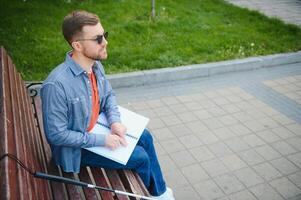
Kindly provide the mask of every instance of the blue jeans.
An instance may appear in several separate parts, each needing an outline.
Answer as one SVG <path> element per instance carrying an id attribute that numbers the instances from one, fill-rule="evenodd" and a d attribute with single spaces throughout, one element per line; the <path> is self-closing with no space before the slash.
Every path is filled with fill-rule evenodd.
<path id="1" fill-rule="evenodd" d="M 100 167 L 112 169 L 131 169 L 137 172 L 141 178 L 151 195 L 156 196 L 160 195 L 166 191 L 166 187 L 165 183 L 160 167 L 155 150 L 152 137 L 149 131 L 145 129 L 140 138 L 135 148 L 126 165 L 121 164 L 89 151 L 82 148 L 81 165 L 83 166 Z"/>

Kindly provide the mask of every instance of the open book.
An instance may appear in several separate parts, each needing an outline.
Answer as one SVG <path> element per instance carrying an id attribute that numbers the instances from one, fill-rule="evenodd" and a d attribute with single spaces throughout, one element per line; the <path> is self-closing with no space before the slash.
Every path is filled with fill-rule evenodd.
<path id="1" fill-rule="evenodd" d="M 124 165 L 126 164 L 130 157 L 140 137 L 146 126 L 149 121 L 149 119 L 145 117 L 131 111 L 120 106 L 118 106 L 120 112 L 121 118 L 121 123 L 125 125 L 127 128 L 126 136 L 125 137 L 128 144 L 126 147 L 122 146 L 114 150 L 110 150 L 109 148 L 105 147 L 95 147 L 85 148 L 88 150 L 105 157 L 115 161 Z M 105 113 L 101 113 L 98 119 L 96 124 L 90 132 L 93 134 L 110 134 L 110 128 L 108 122 L 106 118 Z"/>

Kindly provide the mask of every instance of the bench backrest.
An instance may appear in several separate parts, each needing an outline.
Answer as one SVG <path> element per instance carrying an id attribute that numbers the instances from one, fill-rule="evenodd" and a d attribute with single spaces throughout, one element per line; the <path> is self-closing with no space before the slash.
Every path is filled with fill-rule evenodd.
<path id="1" fill-rule="evenodd" d="M 39 136 L 33 116 L 33 111 L 31 105 L 31 100 L 27 93 L 25 85 L 19 73 L 18 73 L 10 57 L 6 53 L 3 47 L 1 47 L 0 58 L 1 63 L 0 74 L 1 87 L 0 90 L 1 105 L 0 118 L 0 133 L 1 137 L 0 144 L 0 155 L 7 153 L 15 155 L 26 165 L 37 171 L 46 171 L 46 164 L 43 153 L 41 139 Z M 0 164 L 0 175 L 1 179 L 0 194 L 1 199 L 41 199 L 51 197 L 49 183 L 45 181 L 34 178 L 23 169 L 14 161 L 6 157 Z"/>

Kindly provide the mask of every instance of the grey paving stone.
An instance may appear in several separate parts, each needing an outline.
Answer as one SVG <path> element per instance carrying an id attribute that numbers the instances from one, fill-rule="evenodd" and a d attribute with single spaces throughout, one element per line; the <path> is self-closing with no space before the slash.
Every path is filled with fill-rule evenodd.
<path id="1" fill-rule="evenodd" d="M 264 179 L 257 175 L 255 171 L 250 168 L 246 167 L 248 168 L 245 168 L 238 170 L 234 172 L 235 176 L 247 187 L 250 187 L 264 182 Z"/>
<path id="2" fill-rule="evenodd" d="M 244 161 L 240 159 L 237 155 L 233 154 L 232 155 L 228 155 L 220 158 L 227 168 L 232 171 L 237 170 L 243 168 L 247 166 Z"/>
<path id="3" fill-rule="evenodd" d="M 290 176 L 287 177 L 296 185 L 301 189 L 301 171 L 299 171 L 295 173 L 290 175 Z"/>
<path id="4" fill-rule="evenodd" d="M 196 116 L 191 112 L 188 112 L 184 113 L 180 113 L 176 115 L 181 121 L 185 123 L 187 122 L 191 122 L 196 121 L 198 120 L 197 116 Z"/>
<path id="5" fill-rule="evenodd" d="M 301 137 L 297 136 L 299 137 L 293 137 L 286 140 L 286 142 L 293 146 L 294 148 L 300 151 L 301 151 Z"/>
<path id="6" fill-rule="evenodd" d="M 164 173 L 164 177 L 165 177 L 167 184 L 170 187 L 174 189 L 172 190 L 177 190 L 177 188 L 180 188 L 185 186 L 189 183 L 188 182 L 184 176 L 179 169 L 173 169 L 175 170 L 171 170 L 167 173 Z"/>
<path id="7" fill-rule="evenodd" d="M 151 109 L 147 109 L 145 110 L 141 110 L 137 111 L 137 113 L 144 116 L 148 118 L 153 118 L 157 117 L 156 113 L 152 110 Z"/>
<path id="8" fill-rule="evenodd" d="M 226 111 L 228 114 L 232 114 L 241 112 L 241 109 L 236 106 L 232 104 L 229 104 L 222 106 L 222 109 Z"/>
<path id="9" fill-rule="evenodd" d="M 206 180 L 210 178 L 203 168 L 199 165 L 201 164 L 192 164 L 192 165 L 181 168 L 181 170 L 184 175 L 188 181 L 192 184 L 205 180 Z"/>
<path id="10" fill-rule="evenodd" d="M 275 159 L 281 157 L 281 154 L 276 151 L 271 147 L 267 145 L 263 145 L 265 146 L 256 147 L 255 149 L 257 152 L 258 153 L 264 158 L 267 160 L 270 160 Z"/>
<path id="11" fill-rule="evenodd" d="M 204 100 L 201 100 L 197 102 L 202 106 L 203 109 L 208 109 L 206 110 L 217 107 L 217 105 L 215 103 L 208 99 Z"/>
<path id="12" fill-rule="evenodd" d="M 168 126 L 170 126 L 179 124 L 183 123 L 181 121 L 177 116 L 173 115 L 169 115 L 169 116 L 162 117 L 161 120 Z"/>
<path id="13" fill-rule="evenodd" d="M 296 186 L 288 179 L 286 177 L 282 177 L 284 178 L 281 178 L 274 180 L 270 182 L 270 185 L 276 190 L 283 196 L 286 198 L 290 198 L 301 194 L 301 190 Z"/>
<path id="14" fill-rule="evenodd" d="M 216 117 L 227 114 L 222 108 L 215 106 L 217 107 L 214 107 L 207 109 L 207 112 L 209 112 L 211 116 Z"/>
<path id="15" fill-rule="evenodd" d="M 216 91 L 207 91 L 202 94 L 211 99 L 213 99 L 220 96 L 220 94 Z"/>
<path id="16" fill-rule="evenodd" d="M 201 200 L 211 200 L 216 199 L 225 195 L 223 191 L 216 185 L 214 181 L 210 180 L 205 181 L 201 182 L 200 182 L 193 185 L 194 189 L 198 192 L 199 195 Z"/>
<path id="17" fill-rule="evenodd" d="M 164 107 L 165 104 L 161 101 L 159 99 L 156 99 L 147 101 L 146 100 L 146 104 L 149 106 L 147 107 L 153 108 Z"/>
<path id="18" fill-rule="evenodd" d="M 213 102 L 219 106 L 223 106 L 228 104 L 231 103 L 230 101 L 223 97 L 216 97 L 218 98 L 213 98 Z"/>
<path id="19" fill-rule="evenodd" d="M 276 178 L 281 177 L 281 173 L 270 164 L 266 162 L 264 163 L 259 164 L 255 166 L 253 166 L 253 168 L 258 174 L 266 180 L 268 181 Z"/>
<path id="20" fill-rule="evenodd" d="M 255 108 L 254 106 L 250 107 L 253 109 L 246 110 L 246 111 L 253 120 L 263 119 L 267 118 L 267 116 L 263 111 L 262 113 L 262 108 Z M 252 105 L 251 102 L 250 105 Z"/>
<path id="21" fill-rule="evenodd" d="M 244 125 L 251 130 L 256 133 L 257 132 L 262 131 L 267 129 L 265 126 L 258 121 L 253 121 L 255 120 L 251 121 L 244 122 Z"/>
<path id="22" fill-rule="evenodd" d="M 297 153 L 295 154 L 289 155 L 287 158 L 300 168 L 301 168 L 301 153 Z"/>
<path id="23" fill-rule="evenodd" d="M 212 131 L 220 140 L 224 140 L 235 137 L 236 136 L 229 128 L 225 127 L 221 128 L 220 128 L 212 130 Z"/>
<path id="24" fill-rule="evenodd" d="M 203 144 L 207 144 L 206 145 L 218 142 L 220 140 L 211 132 L 213 131 L 202 131 L 201 133 L 200 131 L 198 135 L 197 135 L 200 140 Z"/>
<path id="25" fill-rule="evenodd" d="M 213 129 L 215 129 L 220 128 L 224 126 L 217 118 L 209 118 L 211 119 L 206 119 L 202 121 L 208 128 L 212 130 Z"/>
<path id="26" fill-rule="evenodd" d="M 280 127 L 272 129 L 272 132 L 276 133 L 277 135 L 283 139 L 287 139 L 295 136 L 295 134 L 294 134 L 288 129 L 284 127 Z"/>
<path id="27" fill-rule="evenodd" d="M 246 111 L 247 112 L 253 112 L 252 110 L 254 109 L 253 105 L 248 102 L 244 101 L 241 97 L 242 101 L 235 103 L 237 107 L 238 107 L 242 110 Z"/>
<path id="28" fill-rule="evenodd" d="M 286 128 L 287 128 L 291 131 L 297 135 L 301 135 L 301 125 L 296 123 L 293 124 L 287 125 L 286 124 Z"/>
<path id="29" fill-rule="evenodd" d="M 235 118 L 230 115 L 225 115 L 223 116 L 222 116 L 218 118 L 225 126 L 234 125 L 240 122 Z"/>
<path id="30" fill-rule="evenodd" d="M 245 190 L 231 195 L 228 197 L 232 200 L 256 200 L 256 198 L 247 190 Z"/>
<path id="31" fill-rule="evenodd" d="M 255 134 L 258 136 L 266 142 L 268 143 L 272 143 L 280 140 L 282 139 L 276 134 L 270 130 L 264 130 L 266 131 L 258 132 Z"/>
<path id="32" fill-rule="evenodd" d="M 197 147 L 203 145 L 201 141 L 194 135 L 187 135 L 185 136 L 179 137 L 180 142 L 188 149 L 195 147 Z"/>
<path id="33" fill-rule="evenodd" d="M 170 153 L 170 156 L 173 160 L 180 168 L 186 166 L 196 163 L 196 159 L 194 159 L 192 155 L 186 150 L 182 151 L 179 151 L 174 153 Z"/>
<path id="34" fill-rule="evenodd" d="M 181 103 L 185 103 L 194 101 L 194 98 L 193 100 L 192 95 L 179 95 L 175 97 L 177 98 L 177 100 Z"/>
<path id="35" fill-rule="evenodd" d="M 154 142 L 155 148 L 155 149 L 157 156 L 165 155 L 167 153 L 163 148 L 158 142 Z"/>
<path id="36" fill-rule="evenodd" d="M 243 190 L 245 188 L 238 180 L 234 175 L 230 174 L 226 174 L 224 175 L 219 176 L 215 178 L 214 179 L 214 180 L 221 188 L 226 194 L 229 194 Z"/>
<path id="37" fill-rule="evenodd" d="M 236 152 L 240 152 L 250 148 L 250 146 L 245 142 L 243 140 L 239 138 L 232 138 L 223 142 L 233 151 Z"/>
<path id="38" fill-rule="evenodd" d="M 130 108 L 131 109 L 135 109 L 136 111 L 141 110 L 149 109 L 149 107 L 147 103 L 142 101 L 138 102 L 135 102 L 131 103 Z"/>
<path id="39" fill-rule="evenodd" d="M 244 100 L 240 97 L 236 95 L 228 95 L 230 96 L 226 96 L 226 97 L 229 101 L 233 103 L 237 103 L 242 101 Z"/>
<path id="40" fill-rule="evenodd" d="M 261 146 L 265 144 L 265 142 L 256 135 L 254 134 L 249 134 L 251 135 L 244 136 L 243 139 L 249 146 L 254 147 Z"/>
<path id="41" fill-rule="evenodd" d="M 148 124 L 148 128 L 149 128 L 153 130 L 153 129 L 164 128 L 165 126 L 165 125 L 162 120 L 158 118 L 153 118 L 155 119 L 151 119 Z"/>
<path id="42" fill-rule="evenodd" d="M 263 184 L 262 184 L 255 186 L 251 188 L 250 189 L 253 194 L 260 200 L 284 200 L 284 198 L 277 193 L 269 184 L 265 183 Z"/>
<path id="43" fill-rule="evenodd" d="M 169 105 L 168 107 L 175 113 L 185 112 L 189 110 L 183 105 L 185 104 L 175 104 L 173 105 Z"/>
<path id="44" fill-rule="evenodd" d="M 174 135 L 178 137 L 188 135 L 189 135 L 193 132 L 186 126 L 184 125 L 186 124 L 177 124 L 179 125 L 169 126 L 168 128 L 172 133 Z"/>
<path id="45" fill-rule="evenodd" d="M 165 116 L 174 115 L 173 111 L 169 108 L 166 106 L 164 107 L 160 107 L 152 109 L 152 111 L 156 113 L 156 116 L 162 117 L 161 118 Z"/>
<path id="46" fill-rule="evenodd" d="M 231 154 L 233 153 L 228 146 L 221 142 L 217 142 L 219 143 L 215 143 L 208 146 L 211 151 L 217 156 L 219 157 Z"/>
<path id="47" fill-rule="evenodd" d="M 201 162 L 214 159 L 215 157 L 215 156 L 207 147 L 203 146 L 199 147 L 197 147 L 195 148 L 189 149 L 189 151 L 197 161 Z"/>
<path id="48" fill-rule="evenodd" d="M 188 111 L 193 111 L 202 109 L 202 105 L 199 104 L 201 103 L 195 102 L 190 102 L 183 104 L 186 108 Z"/>
<path id="49" fill-rule="evenodd" d="M 206 119 L 213 117 L 213 115 L 209 112 L 207 110 L 203 110 L 202 108 L 202 110 L 198 110 L 193 112 L 193 113 L 197 118 L 201 120 Z"/>
<path id="50" fill-rule="evenodd" d="M 272 116 L 270 117 L 279 123 L 279 124 L 283 125 L 287 125 L 295 122 L 294 121 L 294 120 L 291 119 L 281 114 L 282 115 L 278 115 Z"/>
<path id="51" fill-rule="evenodd" d="M 176 169 L 177 169 L 177 165 L 175 163 L 170 157 L 170 156 L 166 154 L 167 155 L 159 155 L 158 157 L 161 169 L 163 173 L 164 174 Z"/>
<path id="52" fill-rule="evenodd" d="M 175 137 L 172 133 L 168 128 L 159 128 L 161 129 L 156 129 L 152 130 L 152 134 L 154 135 L 157 140 L 161 141 L 165 140 L 172 139 Z"/>
<path id="53" fill-rule="evenodd" d="M 229 171 L 223 163 L 223 162 L 217 159 L 213 159 L 215 160 L 205 161 L 207 162 L 202 162 L 201 165 L 211 177 L 216 177 L 216 176 L 224 174 L 228 172 Z"/>
<path id="54" fill-rule="evenodd" d="M 252 121 L 253 119 L 249 114 L 243 111 L 244 112 L 240 112 L 233 114 L 234 117 L 241 122 L 243 122 Z"/>
<path id="55" fill-rule="evenodd" d="M 171 153 L 183 150 L 185 149 L 184 145 L 181 144 L 178 139 L 169 139 L 171 140 L 166 140 L 159 143 L 163 146 L 162 147 L 167 151 L 165 152 Z"/>
<path id="56" fill-rule="evenodd" d="M 286 175 L 288 175 L 298 171 L 299 170 L 301 169 L 297 167 L 291 162 L 285 158 L 281 157 L 283 158 L 281 158 L 274 160 L 271 161 L 271 164 L 283 174 Z"/>
<path id="57" fill-rule="evenodd" d="M 165 97 L 161 98 L 161 101 L 165 103 L 167 105 L 171 105 L 180 103 L 176 97 L 174 96 L 170 96 L 172 97 Z"/>
<path id="58" fill-rule="evenodd" d="M 252 133 L 252 131 L 242 124 L 235 124 L 237 125 L 228 126 L 228 127 L 232 132 L 238 136 L 247 135 Z"/>
<path id="59" fill-rule="evenodd" d="M 253 165 L 261 163 L 265 161 L 263 157 L 258 154 L 254 149 L 252 149 L 242 152 L 240 152 L 239 155 L 248 165 Z"/>
<path id="60" fill-rule="evenodd" d="M 283 155 L 287 155 L 292 154 L 297 152 L 297 150 L 287 143 L 283 141 L 278 141 L 278 142 L 271 144 L 273 148 L 279 152 L 279 153 Z"/>
<path id="61" fill-rule="evenodd" d="M 187 185 L 187 186 L 180 187 L 175 190 L 174 189 L 174 193 L 175 199 L 183 199 L 196 200 L 200 200 L 200 196 L 198 194 L 193 188 L 191 185 Z"/>
<path id="62" fill-rule="evenodd" d="M 280 113 L 271 107 L 267 107 L 262 110 L 266 115 L 270 117 L 276 115 L 280 114 Z"/>
<path id="63" fill-rule="evenodd" d="M 207 131 L 208 129 L 202 122 L 198 121 L 194 122 L 191 122 L 185 123 L 185 126 L 189 128 L 192 133 L 197 134 L 198 134 L 204 131 Z"/>

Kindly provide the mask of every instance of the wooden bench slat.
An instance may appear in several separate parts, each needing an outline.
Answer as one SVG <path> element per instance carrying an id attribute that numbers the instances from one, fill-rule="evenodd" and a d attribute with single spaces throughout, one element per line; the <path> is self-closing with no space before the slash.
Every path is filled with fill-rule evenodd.
<path id="1" fill-rule="evenodd" d="M 40 134 L 39 130 L 37 128 L 37 123 L 35 118 L 32 117 L 28 119 L 30 127 L 31 135 L 32 139 L 36 148 L 36 157 L 39 162 L 38 162 L 36 166 L 36 170 L 39 171 L 46 173 L 50 173 L 48 171 L 48 162 L 45 150 L 45 146 L 46 147 L 43 142 L 42 135 L 44 135 L 45 134 Z M 48 195 L 49 195 L 49 198 L 52 197 L 51 186 L 50 182 L 45 180 L 38 179 L 36 180 L 43 184 L 43 186 L 46 190 Z M 31 104 L 32 99 L 27 95 L 26 101 L 27 105 L 32 105 Z M 34 116 L 33 110 L 31 106 L 30 106 L 29 113 L 30 116 Z"/>
<path id="2" fill-rule="evenodd" d="M 83 188 L 84 193 L 87 200 L 95 200 L 100 198 L 100 195 L 96 189 L 87 188 Z M 94 184 L 93 181 L 90 176 L 88 172 L 88 171 L 87 167 L 82 167 L 80 172 L 79 175 L 80 180 L 87 183 L 92 184 Z"/>
<path id="3" fill-rule="evenodd" d="M 116 190 L 126 191 L 119 176 L 117 171 L 115 170 L 110 169 L 106 169 L 105 171 L 108 177 L 113 188 Z M 117 196 L 119 200 L 129 200 L 129 197 L 124 195 L 116 194 L 116 196 Z"/>
<path id="4" fill-rule="evenodd" d="M 91 172 L 93 175 L 94 180 L 96 185 L 101 187 L 110 188 L 110 189 L 112 188 L 110 182 L 103 169 L 98 168 L 90 167 Z M 114 194 L 111 192 L 100 190 L 102 191 L 99 191 L 102 198 L 102 199 L 107 200 L 113 200 L 114 198 Z"/>
<path id="5" fill-rule="evenodd" d="M 13 124 L 12 109 L 11 110 L 12 102 L 11 96 L 9 93 L 10 89 L 8 73 L 8 58 L 3 48 L 1 48 L 2 61 L 1 64 L 2 65 L 3 83 L 4 88 L 3 89 L 3 110 L 4 108 L 3 117 L 4 121 L 3 134 L 1 135 L 6 135 L 5 145 L 3 143 L 4 151 L 5 152 L 1 152 L 2 154 L 9 153 L 16 155 L 15 142 L 15 137 L 13 128 Z M 9 199 L 9 198 L 14 199 L 20 199 L 21 194 L 20 193 L 20 185 L 19 185 L 17 172 L 20 167 L 12 159 L 7 158 L 1 163 L 1 167 L 4 169 L 3 175 L 4 174 L 6 178 L 4 183 L 0 185 L 4 189 L 3 194 L 4 198 Z"/>
<path id="6" fill-rule="evenodd" d="M 142 180 L 138 174 L 136 173 L 134 173 L 135 178 L 136 176 L 136 181 L 139 183 L 140 187 L 143 192 L 144 195 L 150 197 L 151 196 L 149 192 L 146 188 Z"/>
<path id="7" fill-rule="evenodd" d="M 118 172 L 126 190 L 132 193 L 138 194 L 141 195 L 149 196 L 149 193 L 141 188 L 141 184 L 137 178 L 131 170 L 118 170 Z"/>
<path id="8" fill-rule="evenodd" d="M 85 195 L 84 195 L 82 187 L 74 185 L 68 184 L 66 184 L 67 191 L 68 193 L 69 199 L 79 200 L 83 200 L 85 199 Z M 64 177 L 73 179 L 77 179 L 76 175 L 73 173 L 68 173 L 62 172 L 62 173 Z"/>
<path id="9" fill-rule="evenodd" d="M 60 176 L 60 171 L 58 167 L 53 163 L 51 156 L 51 150 L 49 145 L 47 142 L 45 134 L 44 134 L 40 132 L 39 133 L 41 136 L 44 149 L 45 153 L 45 157 L 47 164 L 47 170 L 49 174 Z M 53 198 L 59 200 L 63 200 L 68 199 L 68 196 L 65 184 L 52 181 L 50 183 L 52 192 L 53 194 Z M 33 98 L 33 101 L 37 111 L 37 124 L 39 124 L 41 130 L 43 130 L 43 121 L 41 107 L 41 100 L 39 96 L 37 96 Z"/>
<path id="10" fill-rule="evenodd" d="M 18 78 L 17 73 L 13 64 L 12 61 L 9 61 L 9 74 L 11 89 L 10 93 L 12 97 L 13 101 L 12 107 L 14 115 L 14 127 L 16 138 L 17 138 L 16 143 L 16 149 L 21 153 L 17 153 L 19 159 L 28 166 L 30 167 L 28 157 L 28 156 L 32 155 L 30 154 L 29 150 L 33 146 L 29 146 L 27 142 L 28 133 L 23 129 L 25 129 L 23 120 L 25 119 L 24 114 L 24 109 L 22 109 L 21 102 L 20 98 L 21 98 L 20 88 L 18 84 Z M 23 169 L 22 170 L 22 177 L 20 181 L 24 189 L 24 194 L 25 192 L 24 198 L 30 198 L 28 199 L 34 198 L 32 197 L 38 198 L 39 196 L 35 189 L 37 185 L 35 184 L 34 180 L 30 177 L 31 175 Z M 17 112 L 20 114 L 15 114 Z M 28 195 L 28 197 L 25 196 Z"/>

